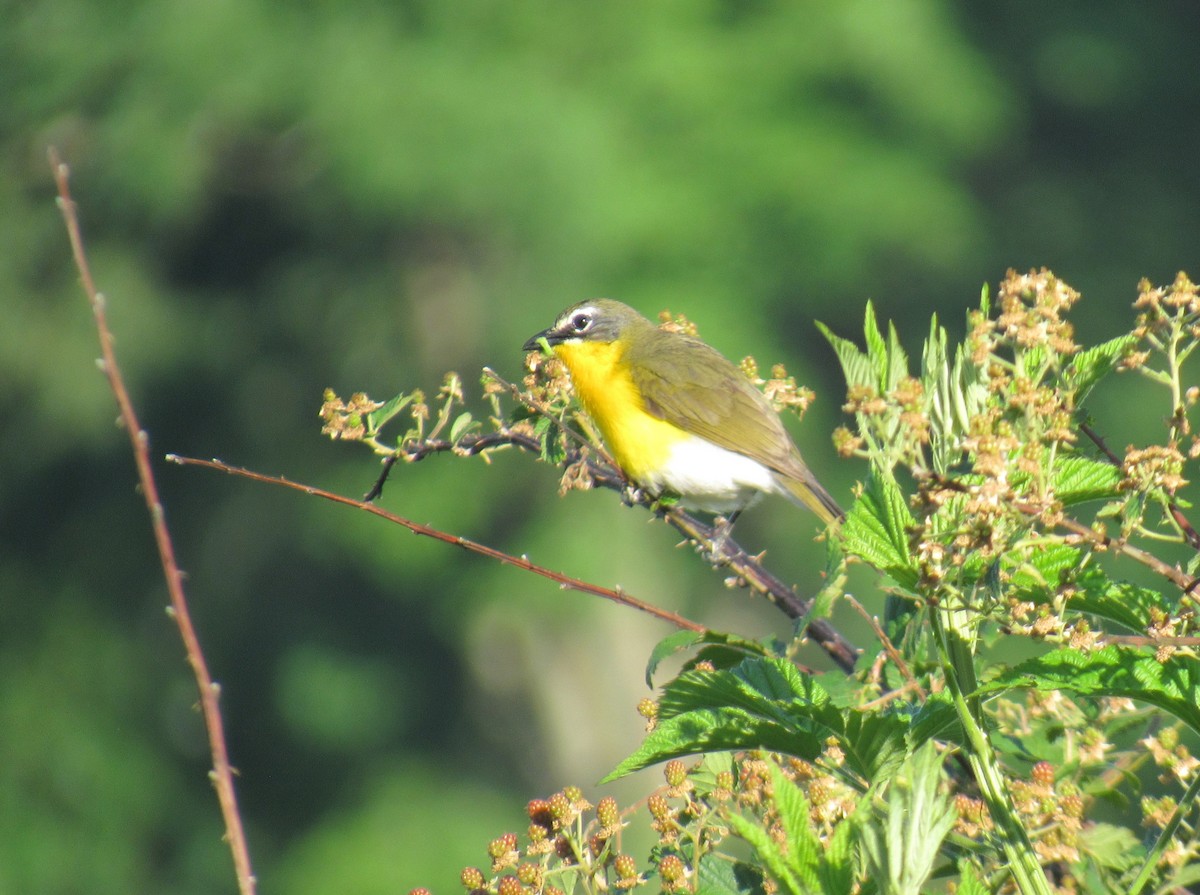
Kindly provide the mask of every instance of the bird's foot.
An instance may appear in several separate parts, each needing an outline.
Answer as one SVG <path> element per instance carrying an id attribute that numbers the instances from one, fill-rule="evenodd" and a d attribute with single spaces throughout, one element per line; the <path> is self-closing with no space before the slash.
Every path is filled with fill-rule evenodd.
<path id="1" fill-rule="evenodd" d="M 730 545 L 733 544 L 731 537 L 733 526 L 740 514 L 740 510 L 731 513 L 728 517 L 718 515 L 713 522 L 711 548 L 711 557 L 714 562 L 718 562 L 728 558 Z"/>

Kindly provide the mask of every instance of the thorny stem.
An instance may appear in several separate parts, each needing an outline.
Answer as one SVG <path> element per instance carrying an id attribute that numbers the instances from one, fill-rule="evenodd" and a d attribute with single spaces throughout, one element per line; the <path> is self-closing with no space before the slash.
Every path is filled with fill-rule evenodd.
<path id="1" fill-rule="evenodd" d="M 170 598 L 170 615 L 177 625 L 199 692 L 201 709 L 205 720 L 213 766 L 210 776 L 217 794 L 235 867 L 239 889 L 242 895 L 253 895 L 256 885 L 242 822 L 238 808 L 219 705 L 219 685 L 212 680 L 187 605 L 182 580 L 150 461 L 147 433 L 141 428 L 116 359 L 112 334 L 107 325 L 104 298 L 97 290 L 86 255 L 75 204 L 69 191 L 69 170 L 54 148 L 50 148 L 49 158 L 56 181 L 61 209 L 84 291 L 91 305 L 100 341 L 104 372 L 119 407 L 122 422 L 131 442 L 141 490 L 148 510 Z"/>
<path id="2" fill-rule="evenodd" d="M 706 628 L 677 614 L 646 603 L 618 589 L 611 589 L 592 584 L 551 570 L 531 562 L 526 556 L 518 557 L 459 536 L 453 535 L 394 514 L 375 505 L 287 479 L 283 477 L 266 475 L 215 460 L 205 460 L 169 454 L 167 460 L 180 465 L 204 467 L 264 483 L 278 485 L 344 505 L 359 509 L 402 526 L 415 534 L 425 536 L 542 576 L 558 583 L 562 588 L 598 596 L 639 610 L 681 628 L 705 634 Z"/>
<path id="3" fill-rule="evenodd" d="M 661 507 L 647 495 L 639 495 L 633 501 L 656 512 L 717 566 L 734 572 L 737 582 L 764 596 L 773 603 L 791 620 L 803 619 L 811 609 L 812 601 L 797 594 L 793 588 L 774 575 L 758 560 L 728 536 L 722 538 L 715 528 L 698 520 L 678 507 Z M 432 454 L 450 452 L 466 456 L 510 446 L 537 453 L 542 449 L 536 437 L 505 429 L 498 432 L 469 436 L 456 441 L 434 440 L 407 444 L 385 460 L 381 475 L 363 499 L 368 504 L 382 493 L 383 485 L 398 458 L 416 462 Z M 851 673 L 860 651 L 825 619 L 814 619 L 807 624 L 806 631 L 843 671 Z M 587 462 L 588 475 L 593 484 L 621 493 L 627 490 L 628 482 L 611 464 L 588 457 Z M 568 466 L 582 459 L 581 454 L 572 451 L 567 459 Z"/>

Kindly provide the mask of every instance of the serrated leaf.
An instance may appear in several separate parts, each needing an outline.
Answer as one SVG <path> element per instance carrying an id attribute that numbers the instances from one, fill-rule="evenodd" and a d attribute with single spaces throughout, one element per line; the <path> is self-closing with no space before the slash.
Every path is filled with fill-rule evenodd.
<path id="1" fill-rule="evenodd" d="M 1151 625 L 1153 610 L 1159 610 L 1168 615 L 1172 609 L 1163 593 L 1127 582 L 1112 581 L 1101 569 L 1089 568 L 1085 573 L 1077 578 L 1075 582 L 1077 589 L 1067 604 L 1072 610 L 1091 614 L 1120 625 L 1135 633 L 1143 633 Z"/>
<path id="2" fill-rule="evenodd" d="M 939 792 L 942 755 L 933 743 L 925 743 L 906 761 L 884 791 L 885 814 L 881 823 L 863 825 L 860 835 L 863 853 L 873 878 L 886 883 L 883 890 L 896 895 L 919 895 L 922 885 L 931 873 L 942 843 L 958 816 L 949 796 Z"/>
<path id="3" fill-rule="evenodd" d="M 918 575 L 916 565 L 909 552 L 908 531 L 915 524 L 899 487 L 891 477 L 876 472 L 871 476 L 863 493 L 855 502 L 842 526 L 843 546 L 846 551 L 886 574 L 903 587 L 910 588 L 916 584 Z"/>
<path id="4" fill-rule="evenodd" d="M 552 465 L 559 465 L 565 459 L 566 453 L 559 436 L 560 428 L 555 421 L 545 416 L 539 416 L 534 425 L 534 434 L 539 439 L 540 449 L 540 456 L 543 461 Z"/>
<path id="5" fill-rule="evenodd" d="M 683 650 L 688 649 L 702 641 L 703 633 L 687 630 L 681 630 L 675 632 L 659 641 L 652 651 L 646 666 L 645 677 L 648 686 L 653 686 L 653 676 L 661 662 L 665 659 Z"/>
<path id="6" fill-rule="evenodd" d="M 812 829 L 808 802 L 800 788 L 775 764 L 771 763 L 769 767 L 772 780 L 773 800 L 786 837 L 785 861 L 803 887 L 810 889 L 819 889 L 818 868 L 822 862 L 823 850 L 820 842 Z"/>
<path id="7" fill-rule="evenodd" d="M 888 328 L 887 368 L 886 375 L 882 390 L 890 392 L 896 388 L 901 381 L 909 375 L 909 363 L 907 354 L 901 346 L 896 328 L 893 322 L 889 321 Z"/>
<path id="8" fill-rule="evenodd" d="M 789 895 L 815 895 L 814 889 L 803 887 L 791 872 L 779 846 L 763 828 L 738 814 L 733 814 L 727 819 L 734 832 L 749 843 L 772 876 Z"/>
<path id="9" fill-rule="evenodd" d="M 726 708 L 718 710 L 694 710 L 659 722 L 638 748 L 600 782 L 607 783 L 640 769 L 668 760 L 716 750 L 765 749 L 812 760 L 821 753 L 824 741 L 822 737 L 800 730 L 791 730 L 775 721 L 766 721 L 740 709 Z"/>
<path id="10" fill-rule="evenodd" d="M 871 385 L 878 389 L 887 381 L 888 360 L 886 344 L 878 325 L 873 302 L 867 301 L 864 323 L 864 332 L 867 355 L 873 371 Z"/>
<path id="11" fill-rule="evenodd" d="M 1012 586 L 1020 588 L 1041 588 L 1054 589 L 1060 584 L 1062 572 L 1078 568 L 1082 553 L 1080 549 L 1069 545 L 1055 543 L 1047 545 L 1040 545 L 1029 557 L 1023 565 L 1013 570 L 1011 578 Z"/>
<path id="12" fill-rule="evenodd" d="M 384 425 L 392 419 L 414 400 L 415 395 L 402 393 L 385 402 L 380 408 L 366 415 L 367 427 L 367 433 L 372 436 L 376 435 Z"/>
<path id="13" fill-rule="evenodd" d="M 724 671 L 687 671 L 666 686 L 659 702 L 658 725 L 641 744 L 606 780 L 664 760 L 712 750 L 764 748 L 811 760 L 820 754 L 829 738 L 836 741 L 844 756 L 845 772 L 867 781 L 885 775 L 903 758 L 910 717 L 899 711 L 887 713 L 862 713 L 851 707 L 835 705 L 826 691 L 814 680 L 800 673 L 791 663 L 781 659 L 761 658 L 745 660 L 736 668 Z"/>
<path id="14" fill-rule="evenodd" d="M 1139 863 L 1145 857 L 1145 848 L 1136 836 L 1127 828 L 1101 822 L 1097 822 L 1086 826 L 1079 831 L 1078 839 L 1081 850 L 1095 859 L 1100 865 L 1119 872 L 1127 870 Z"/>
<path id="15" fill-rule="evenodd" d="M 876 384 L 873 368 L 867 355 L 851 341 L 836 335 L 826 326 L 818 321 L 816 325 L 833 348 L 838 359 L 848 386 L 866 386 L 874 388 Z"/>
<path id="16" fill-rule="evenodd" d="M 978 876 L 973 865 L 967 859 L 961 859 L 959 863 L 960 876 L 955 895 L 991 895 L 991 891 Z"/>
<path id="17" fill-rule="evenodd" d="M 1052 481 L 1055 495 L 1066 507 L 1093 500 L 1110 499 L 1118 495 L 1122 476 L 1120 470 L 1111 463 L 1076 455 L 1057 457 L 1052 470 Z"/>
<path id="18" fill-rule="evenodd" d="M 470 412 L 464 412 L 453 420 L 450 430 L 449 439 L 452 443 L 457 441 L 473 427 L 476 425 Z"/>
<path id="19" fill-rule="evenodd" d="M 1110 646 L 1087 653 L 1069 648 L 1058 649 L 1005 670 L 978 691 L 982 695 L 1015 688 L 1028 688 L 1042 691 L 1061 690 L 1091 697 L 1113 696 L 1124 697 L 1156 706 L 1200 733 L 1200 661 L 1179 653 L 1161 663 L 1151 653 Z"/>
<path id="20" fill-rule="evenodd" d="M 747 655 L 769 655 L 764 646 L 757 641 L 710 630 L 702 632 L 681 630 L 665 637 L 655 646 L 647 663 L 646 680 L 648 686 L 653 686 L 653 676 L 663 660 L 682 651 L 699 646 L 711 647 L 696 659 L 704 658 L 718 668 L 732 667 L 743 660 Z M 724 651 L 728 658 L 722 660 L 720 651 Z"/>
<path id="21" fill-rule="evenodd" d="M 909 726 L 907 737 L 910 748 L 914 750 L 926 742 L 936 740 L 947 743 L 960 744 L 964 742 L 964 734 L 958 714 L 949 695 L 944 692 L 930 695 L 915 713 Z"/>
<path id="22" fill-rule="evenodd" d="M 1124 334 L 1076 354 L 1064 371 L 1064 379 L 1067 385 L 1075 390 L 1075 405 L 1079 407 L 1094 386 L 1115 367 L 1117 363 L 1136 342 L 1136 337 L 1131 334 Z"/>
<path id="23" fill-rule="evenodd" d="M 763 871 L 755 866 L 744 862 L 727 860 L 724 856 L 706 856 L 700 862 L 696 872 L 696 895 L 765 895 Z"/>

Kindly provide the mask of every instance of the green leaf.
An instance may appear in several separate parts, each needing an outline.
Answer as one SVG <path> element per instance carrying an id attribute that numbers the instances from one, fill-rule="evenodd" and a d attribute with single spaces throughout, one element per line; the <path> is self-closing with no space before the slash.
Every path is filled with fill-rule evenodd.
<path id="1" fill-rule="evenodd" d="M 478 424 L 473 421 L 472 415 L 468 412 L 463 412 L 452 423 L 448 439 L 452 442 L 456 442 L 465 434 L 473 428 L 478 427 Z"/>
<path id="2" fill-rule="evenodd" d="M 1032 590 L 1053 591 L 1059 586 L 1064 572 L 1076 570 L 1080 564 L 1082 553 L 1078 548 L 1060 543 L 1041 545 L 1033 551 L 1025 562 L 1011 571 L 1011 585 L 1023 592 Z"/>
<path id="3" fill-rule="evenodd" d="M 877 387 L 876 378 L 869 357 L 851 341 L 836 335 L 826 326 L 818 321 L 816 325 L 832 346 L 842 368 L 843 374 L 848 386 L 860 386 Z"/>
<path id="4" fill-rule="evenodd" d="M 1128 870 L 1137 865 L 1145 856 L 1145 848 L 1136 836 L 1127 828 L 1101 822 L 1085 826 L 1078 834 L 1078 840 L 1081 851 L 1091 856 L 1100 866 L 1121 872 Z"/>
<path id="5" fill-rule="evenodd" d="M 885 573 L 903 587 L 912 588 L 918 580 L 917 567 L 909 551 L 908 532 L 915 523 L 898 485 L 891 476 L 874 471 L 863 493 L 851 508 L 842 526 L 843 546 L 847 553 L 858 557 L 876 569 Z"/>
<path id="6" fill-rule="evenodd" d="M 893 322 L 889 321 L 888 329 L 887 369 L 882 391 L 893 391 L 903 379 L 909 375 L 909 363 L 907 354 L 901 346 L 896 328 Z"/>
<path id="7" fill-rule="evenodd" d="M 555 421 L 545 416 L 539 416 L 534 425 L 534 435 L 539 438 L 540 448 L 540 457 L 544 462 L 554 465 L 560 465 L 567 455 L 560 436 L 561 429 Z"/>
<path id="8" fill-rule="evenodd" d="M 1131 334 L 1125 334 L 1090 348 L 1075 355 L 1064 371 L 1064 382 L 1075 391 L 1075 405 L 1079 406 L 1094 386 L 1115 367 L 1117 363 L 1136 342 L 1136 337 Z"/>
<path id="9" fill-rule="evenodd" d="M 1200 734 L 1200 661 L 1179 653 L 1160 663 L 1151 653 L 1109 646 L 1100 650 L 1086 653 L 1068 648 L 1061 648 L 1003 671 L 977 692 L 982 695 L 1014 688 L 1032 688 L 1040 691 L 1061 690 L 1092 697 L 1111 696 L 1124 697 L 1154 705 L 1178 719 Z"/>
<path id="10" fill-rule="evenodd" d="M 705 855 L 700 861 L 696 871 L 696 895 L 765 895 L 763 872 L 760 868 L 745 862 L 727 860 L 725 856 Z"/>
<path id="11" fill-rule="evenodd" d="M 717 668 L 732 667 L 749 655 L 768 656 L 768 651 L 760 642 L 733 635 L 709 630 L 702 632 L 680 630 L 662 639 L 653 649 L 646 667 L 646 684 L 653 687 L 653 676 L 663 660 L 682 651 L 698 646 L 712 647 L 697 657 L 697 661 L 702 658 L 710 662 Z"/>
<path id="12" fill-rule="evenodd" d="M 991 895 L 991 891 L 978 876 L 974 867 L 968 860 L 963 859 L 959 863 L 960 876 L 955 895 Z"/>
<path id="13" fill-rule="evenodd" d="M 843 771 L 854 779 L 871 780 L 886 774 L 903 759 L 909 717 L 902 712 L 864 713 L 851 706 L 838 706 L 815 680 L 801 674 L 791 663 L 780 659 L 757 658 L 744 661 L 737 668 L 723 671 L 687 671 L 666 686 L 659 703 L 658 724 L 638 748 L 605 779 L 610 780 L 662 760 L 715 750 L 763 748 L 811 760 L 822 752 L 828 739 L 833 738 L 845 756 Z"/>
<path id="14" fill-rule="evenodd" d="M 1159 610 L 1169 614 L 1173 609 L 1164 595 L 1158 591 L 1126 582 L 1112 581 L 1102 569 L 1089 568 L 1075 580 L 1078 589 L 1067 605 L 1073 610 L 1088 613 L 1120 625 L 1135 633 L 1143 633 L 1152 622 L 1152 610 Z"/>
<path id="15" fill-rule="evenodd" d="M 1067 507 L 1091 500 L 1110 499 L 1118 495 L 1118 490 L 1122 477 L 1120 470 L 1111 463 L 1076 455 L 1058 457 L 1053 466 L 1052 479 L 1055 496 Z"/>
<path id="16" fill-rule="evenodd" d="M 367 434 L 371 436 L 377 435 L 384 425 L 392 419 L 414 400 L 415 395 L 401 393 L 386 402 L 378 409 L 366 415 L 367 427 Z"/>
<path id="17" fill-rule="evenodd" d="M 887 883 L 881 888 L 892 895 L 920 895 L 922 886 L 931 873 L 943 841 L 958 818 L 951 798 L 939 791 L 942 761 L 941 753 L 933 743 L 926 743 L 907 760 L 888 784 L 884 795 L 886 810 L 881 823 L 864 824 L 860 832 L 864 858 L 873 878 Z"/>
<path id="18" fill-rule="evenodd" d="M 819 889 L 818 869 L 822 861 L 823 849 L 812 828 L 808 801 L 799 787 L 783 773 L 782 769 L 772 762 L 769 766 L 772 781 L 773 799 L 786 839 L 785 859 L 789 868 L 805 889 Z"/>
<path id="19" fill-rule="evenodd" d="M 733 831 L 752 846 L 759 858 L 773 877 L 789 895 L 820 895 L 811 888 L 803 887 L 791 872 L 780 847 L 760 825 L 738 814 L 731 814 L 728 820 Z"/>
<path id="20" fill-rule="evenodd" d="M 872 380 L 870 384 L 878 389 L 887 382 L 888 356 L 886 343 L 879 329 L 873 303 L 869 300 L 866 306 L 864 324 L 864 332 L 867 355 L 874 373 Z"/>

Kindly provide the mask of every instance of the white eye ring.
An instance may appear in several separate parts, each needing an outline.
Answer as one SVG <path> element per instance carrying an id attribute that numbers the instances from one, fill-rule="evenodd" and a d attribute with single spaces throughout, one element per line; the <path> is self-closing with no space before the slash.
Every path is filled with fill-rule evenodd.
<path id="1" fill-rule="evenodd" d="M 584 332 L 592 326 L 593 318 L 587 313 L 583 312 L 579 312 L 571 317 L 571 324 L 576 332 Z"/>

